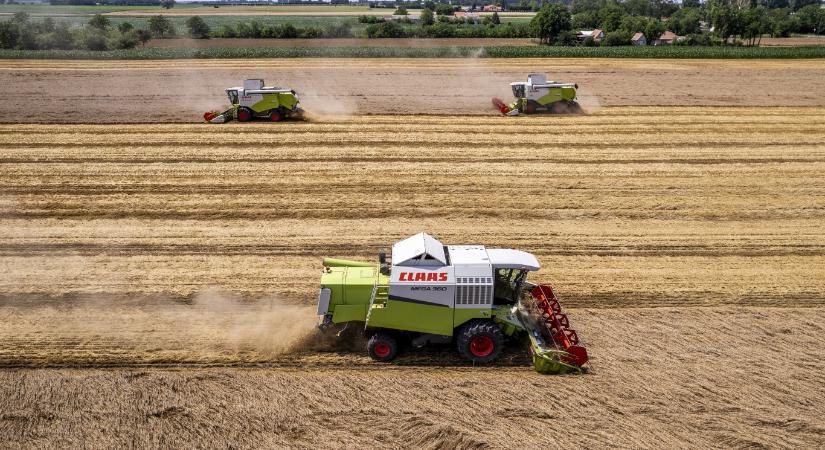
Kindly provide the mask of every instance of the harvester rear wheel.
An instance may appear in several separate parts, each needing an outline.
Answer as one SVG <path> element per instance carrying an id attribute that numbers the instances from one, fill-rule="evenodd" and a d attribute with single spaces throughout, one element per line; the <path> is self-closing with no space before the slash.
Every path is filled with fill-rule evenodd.
<path id="1" fill-rule="evenodd" d="M 253 118 L 253 114 L 251 110 L 249 108 L 243 107 L 239 107 L 237 113 L 237 117 L 239 122 L 245 122 L 249 121 Z"/>
<path id="2" fill-rule="evenodd" d="M 529 100 L 526 105 L 525 108 L 525 113 L 530 114 L 535 114 L 540 106 L 541 105 L 537 102 L 532 100 Z"/>
<path id="3" fill-rule="evenodd" d="M 284 118 L 282 114 L 278 111 L 271 111 L 269 115 L 269 117 L 272 122 L 276 122 L 280 121 Z"/>
<path id="4" fill-rule="evenodd" d="M 568 112 L 568 106 L 566 102 L 562 101 L 558 101 L 553 103 L 550 105 L 549 110 L 552 114 L 567 114 Z"/>
<path id="5" fill-rule="evenodd" d="M 458 351 L 462 356 L 475 363 L 488 363 L 493 361 L 499 357 L 504 343 L 504 336 L 500 328 L 492 321 L 472 321 L 463 326 L 456 339 Z"/>
<path id="6" fill-rule="evenodd" d="M 378 332 L 370 338 L 367 344 L 367 349 L 370 356 L 373 360 L 384 362 L 392 361 L 397 356 L 399 348 L 397 340 L 391 334 L 383 332 Z"/>

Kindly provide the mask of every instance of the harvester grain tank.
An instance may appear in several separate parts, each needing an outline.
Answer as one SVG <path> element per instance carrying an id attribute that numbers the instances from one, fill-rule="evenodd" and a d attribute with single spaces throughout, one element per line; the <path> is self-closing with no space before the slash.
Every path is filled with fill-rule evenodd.
<path id="1" fill-rule="evenodd" d="M 520 250 L 487 248 L 481 245 L 445 245 L 426 233 L 420 233 L 393 244 L 390 262 L 380 253 L 378 263 L 325 259 L 317 312 L 323 329 L 355 324 L 363 328 L 368 337 L 367 352 L 376 361 L 392 361 L 403 346 L 422 347 L 428 344 L 454 344 L 461 355 L 475 363 L 489 363 L 498 358 L 506 339 L 529 339 L 535 369 L 542 373 L 582 372 L 588 360 L 587 353 L 561 307 L 551 286 L 527 282 L 528 273 L 540 270 L 539 261 L 531 254 Z"/>
<path id="2" fill-rule="evenodd" d="M 224 89 L 231 105 L 229 109 L 223 112 L 213 111 L 204 114 L 204 119 L 211 123 L 224 123 L 234 119 L 243 122 L 250 121 L 257 118 L 276 122 L 292 117 L 300 117 L 304 111 L 300 108 L 296 92 L 292 89 L 277 87 L 265 87 L 263 79 L 247 79 L 241 87 L 235 87 Z"/>
<path id="3" fill-rule="evenodd" d="M 578 85 L 574 83 L 561 83 L 547 80 L 546 74 L 533 73 L 528 75 L 527 82 L 515 82 L 510 84 L 514 96 L 516 101 L 508 105 L 499 98 L 492 98 L 493 105 L 504 115 L 513 116 L 521 113 L 532 114 L 540 112 L 547 112 L 559 114 L 572 113 L 582 113 L 581 108 L 576 100 Z"/>

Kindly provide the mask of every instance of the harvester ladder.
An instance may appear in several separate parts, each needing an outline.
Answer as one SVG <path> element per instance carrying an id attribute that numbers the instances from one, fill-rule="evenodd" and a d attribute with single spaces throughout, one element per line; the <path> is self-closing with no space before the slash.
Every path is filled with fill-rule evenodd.
<path id="1" fill-rule="evenodd" d="M 366 319 L 366 324 L 368 324 L 372 309 L 375 302 L 377 298 L 382 300 L 384 304 L 388 298 L 389 294 L 389 285 L 383 285 L 378 283 L 378 279 L 376 279 L 374 283 L 372 291 L 368 309 Z"/>
<path id="2" fill-rule="evenodd" d="M 537 285 L 531 290 L 531 294 L 536 301 L 536 304 L 540 311 L 541 318 L 554 344 L 560 349 L 568 353 L 568 356 L 562 359 L 568 362 L 580 366 L 586 363 L 588 359 L 586 351 L 580 344 L 579 338 L 576 332 L 570 325 L 568 317 L 563 311 L 560 303 L 550 285 Z"/>

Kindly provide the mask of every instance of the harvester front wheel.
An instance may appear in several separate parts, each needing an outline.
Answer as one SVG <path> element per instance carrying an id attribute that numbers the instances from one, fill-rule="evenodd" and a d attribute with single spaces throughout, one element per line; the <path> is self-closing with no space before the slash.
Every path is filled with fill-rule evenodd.
<path id="1" fill-rule="evenodd" d="M 249 121 L 253 118 L 253 114 L 251 110 L 249 108 L 243 107 L 239 107 L 237 113 L 237 118 L 239 122 L 245 122 Z"/>
<path id="2" fill-rule="evenodd" d="M 279 111 L 275 110 L 270 112 L 269 117 L 272 122 L 276 122 L 281 121 L 284 117 Z"/>
<path id="3" fill-rule="evenodd" d="M 475 363 L 488 363 L 493 361 L 499 357 L 504 343 L 504 336 L 500 328 L 494 323 L 490 321 L 472 321 L 465 325 L 458 334 L 456 342 L 459 353 L 464 357 Z"/>
<path id="4" fill-rule="evenodd" d="M 397 340 L 395 337 L 388 333 L 382 332 L 378 332 L 369 339 L 367 345 L 367 349 L 370 356 L 374 361 L 387 362 L 392 361 L 397 356 L 399 348 Z"/>

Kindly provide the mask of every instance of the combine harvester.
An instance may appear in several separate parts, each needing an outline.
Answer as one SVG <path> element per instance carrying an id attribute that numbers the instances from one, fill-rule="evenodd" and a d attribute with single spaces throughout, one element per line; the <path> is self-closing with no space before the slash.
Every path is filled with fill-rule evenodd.
<path id="1" fill-rule="evenodd" d="M 559 83 L 547 80 L 544 74 L 533 73 L 528 75 L 527 82 L 515 82 L 510 84 L 514 96 L 516 101 L 508 105 L 498 98 L 492 98 L 493 105 L 504 115 L 515 116 L 521 113 L 534 114 L 544 111 L 556 114 L 576 114 L 584 112 L 576 101 L 576 92 L 579 86 L 574 83 Z"/>
<path id="2" fill-rule="evenodd" d="M 260 118 L 276 122 L 292 117 L 302 117 L 303 111 L 298 105 L 297 93 L 293 90 L 277 87 L 264 87 L 264 79 L 249 79 L 244 81 L 243 87 L 232 87 L 225 90 L 232 107 L 223 112 L 211 111 L 204 114 L 204 119 L 210 123 L 224 123 L 234 119 L 243 122 L 251 121 L 256 118 Z"/>
<path id="3" fill-rule="evenodd" d="M 320 329 L 332 329 L 335 325 L 356 323 L 363 327 L 368 337 L 367 351 L 373 360 L 386 362 L 395 359 L 403 343 L 418 348 L 431 344 L 454 344 L 461 355 L 475 363 L 490 363 L 499 357 L 506 338 L 526 338 L 530 340 L 534 366 L 537 372 L 554 374 L 586 371 L 588 355 L 549 285 L 536 285 L 525 280 L 529 272 L 539 270 L 539 263 L 532 254 L 512 249 L 488 249 L 480 245 L 445 245 L 427 234 L 421 233 L 396 243 L 392 248 L 391 263 L 382 252 L 378 264 L 325 258 L 317 312 L 321 319 Z"/>

